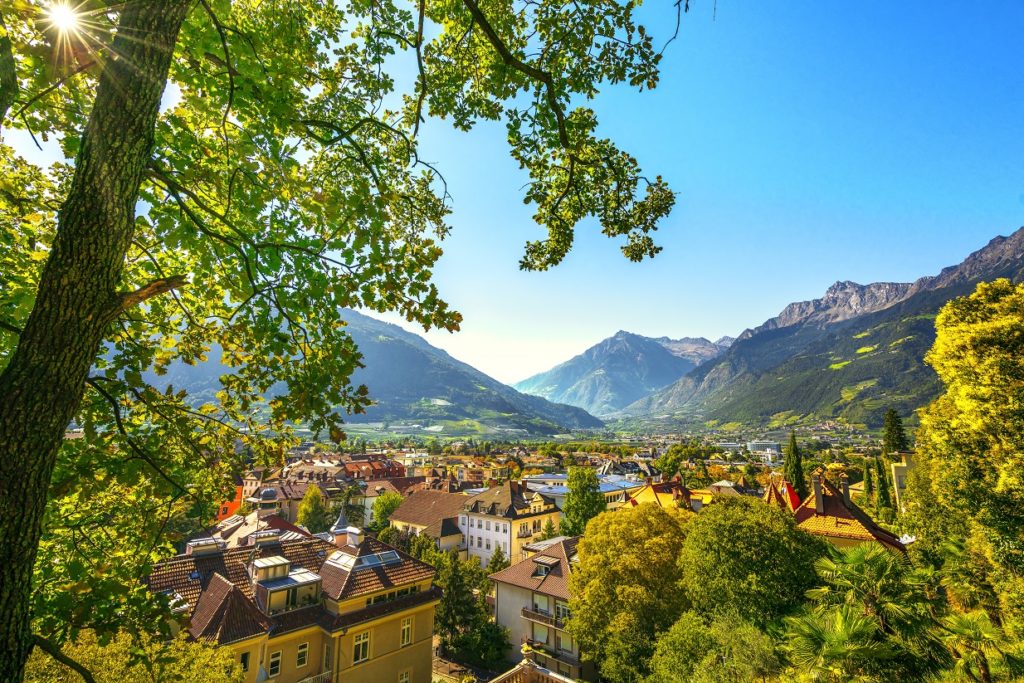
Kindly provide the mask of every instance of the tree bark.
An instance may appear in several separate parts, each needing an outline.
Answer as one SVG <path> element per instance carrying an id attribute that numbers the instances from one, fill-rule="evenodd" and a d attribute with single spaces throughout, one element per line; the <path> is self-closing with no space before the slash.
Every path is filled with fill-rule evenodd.
<path id="1" fill-rule="evenodd" d="M 30 604 L 32 571 L 40 538 L 50 479 L 63 435 L 81 400 L 87 375 L 108 329 L 125 304 L 118 288 L 132 235 L 140 182 L 152 151 L 155 123 L 178 33 L 192 0 L 136 0 L 125 4 L 114 43 L 98 85 L 92 111 L 85 128 L 70 190 L 59 214 L 57 234 L 38 287 L 36 302 L 20 336 L 18 345 L 0 378 L 0 681 L 22 681 L 24 665 L 33 644 Z"/>

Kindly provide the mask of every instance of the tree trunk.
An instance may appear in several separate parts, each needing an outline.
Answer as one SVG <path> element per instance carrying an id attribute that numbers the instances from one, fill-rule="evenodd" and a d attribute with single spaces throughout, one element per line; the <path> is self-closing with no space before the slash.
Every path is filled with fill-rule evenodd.
<path id="1" fill-rule="evenodd" d="M 79 406 L 86 378 L 104 337 L 125 302 L 117 291 L 132 234 L 140 183 L 152 150 L 155 122 L 178 32 L 191 4 L 191 0 L 136 0 L 125 4 L 111 52 L 119 57 L 106 60 L 90 117 L 85 129 L 70 190 L 59 214 L 57 234 L 39 284 L 36 302 L 6 369 L 0 375 L 0 681 L 20 681 L 32 643 L 30 603 L 31 581 L 52 470 L 67 426 Z"/>

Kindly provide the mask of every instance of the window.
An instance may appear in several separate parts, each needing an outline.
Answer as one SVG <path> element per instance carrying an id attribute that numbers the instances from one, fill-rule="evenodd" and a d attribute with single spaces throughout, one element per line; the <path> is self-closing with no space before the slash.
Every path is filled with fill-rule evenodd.
<path id="1" fill-rule="evenodd" d="M 370 631 L 366 631 L 355 635 L 354 639 L 353 656 L 353 664 L 357 664 L 369 660 Z"/>
<path id="2" fill-rule="evenodd" d="M 477 547 L 480 548 L 482 547 L 482 537 L 477 537 Z"/>
<path id="3" fill-rule="evenodd" d="M 250 652 L 243 652 L 240 657 L 240 661 L 241 667 L 243 672 L 247 672 L 249 669 L 249 662 Z"/>
<path id="4" fill-rule="evenodd" d="M 330 671 L 333 669 L 332 656 L 332 647 L 331 643 L 327 643 L 324 645 L 323 664 L 322 669 L 325 671 Z"/>
<path id="5" fill-rule="evenodd" d="M 309 645 L 308 643 L 303 643 L 298 646 L 296 661 L 296 667 L 299 668 L 303 667 L 307 664 Z"/>
<path id="6" fill-rule="evenodd" d="M 400 673 L 399 672 L 398 683 L 410 683 L 411 675 L 410 671 L 404 671 Z"/>
<path id="7" fill-rule="evenodd" d="M 491 539 L 487 537 L 485 547 L 487 551 L 491 550 Z"/>
<path id="8" fill-rule="evenodd" d="M 491 529 L 491 524 L 490 520 L 487 520 L 485 524 L 485 526 L 486 530 L 490 531 Z"/>
<path id="9" fill-rule="evenodd" d="M 464 516 L 460 516 L 459 521 L 460 526 L 465 526 L 466 524 L 466 517 Z"/>
<path id="10" fill-rule="evenodd" d="M 507 541 L 502 541 L 502 548 L 506 555 L 508 554 L 508 546 Z"/>
<path id="11" fill-rule="evenodd" d="M 281 668 L 281 660 L 282 654 L 280 650 L 271 654 L 269 661 L 268 674 L 272 677 L 279 675 Z"/>
<path id="12" fill-rule="evenodd" d="M 402 620 L 401 627 L 400 646 L 403 647 L 410 645 L 412 642 L 412 634 L 413 618 L 409 617 Z"/>

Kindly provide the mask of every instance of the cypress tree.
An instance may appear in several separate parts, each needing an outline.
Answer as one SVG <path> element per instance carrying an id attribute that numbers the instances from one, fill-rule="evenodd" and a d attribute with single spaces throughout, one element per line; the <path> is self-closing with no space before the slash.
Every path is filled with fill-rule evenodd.
<path id="1" fill-rule="evenodd" d="M 871 502 L 873 499 L 874 490 L 873 479 L 873 471 L 874 465 L 871 460 L 865 456 L 863 468 L 863 481 L 864 485 L 865 503 Z"/>
<path id="2" fill-rule="evenodd" d="M 889 489 L 888 479 L 886 475 L 885 457 L 875 458 L 877 481 L 877 509 L 892 508 L 892 502 Z"/>
<path id="3" fill-rule="evenodd" d="M 884 419 L 882 452 L 886 455 L 897 452 L 909 450 L 909 442 L 901 419 L 895 409 L 890 408 L 886 413 Z"/>
<path id="4" fill-rule="evenodd" d="M 808 494 L 808 489 L 802 466 L 802 455 L 796 441 L 795 431 L 791 431 L 790 440 L 784 455 L 784 464 L 783 471 L 784 477 L 794 489 L 802 501 Z"/>

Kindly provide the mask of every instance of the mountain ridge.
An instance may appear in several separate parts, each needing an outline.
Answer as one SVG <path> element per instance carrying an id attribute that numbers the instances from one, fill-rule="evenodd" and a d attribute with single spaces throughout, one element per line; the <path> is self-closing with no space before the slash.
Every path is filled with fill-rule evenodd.
<path id="1" fill-rule="evenodd" d="M 752 329 L 745 330 L 723 355 L 689 372 L 673 384 L 634 402 L 615 415 L 621 417 L 685 415 L 690 420 L 781 422 L 803 416 L 842 417 L 875 425 L 887 406 L 899 406 L 905 416 L 938 395 L 938 381 L 922 359 L 934 340 L 934 317 L 945 301 L 970 293 L 977 282 L 1004 277 L 1020 281 L 1024 275 L 1024 227 L 1007 236 L 997 236 L 959 263 L 909 283 L 884 282 L 861 285 L 846 280 L 835 283 L 818 299 L 790 304 L 777 316 Z"/>
<path id="2" fill-rule="evenodd" d="M 612 336 L 602 340 L 582 352 L 546 371 L 532 376 L 513 385 L 517 390 L 553 401 L 578 406 L 597 416 L 614 412 L 647 394 L 671 383 L 698 365 L 720 354 L 730 341 L 712 342 L 702 337 L 671 339 L 667 337 L 652 338 L 620 330 Z"/>

